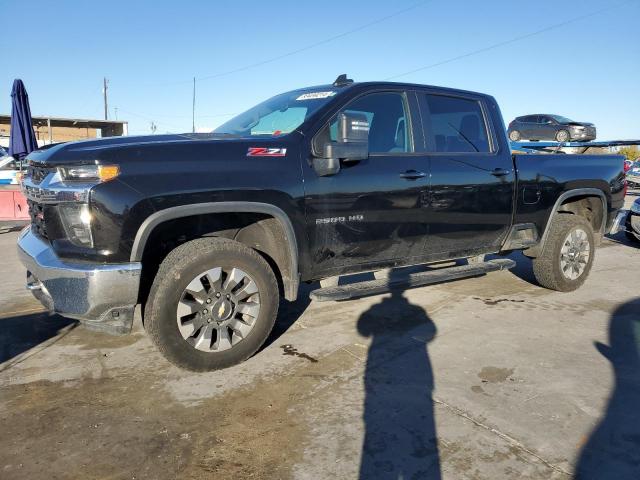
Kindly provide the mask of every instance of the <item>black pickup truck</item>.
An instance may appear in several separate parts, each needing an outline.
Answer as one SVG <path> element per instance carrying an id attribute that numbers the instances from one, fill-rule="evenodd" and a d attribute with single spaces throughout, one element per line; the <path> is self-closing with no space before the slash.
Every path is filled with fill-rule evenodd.
<path id="1" fill-rule="evenodd" d="M 131 329 L 135 306 L 142 305 L 144 326 L 163 354 L 174 364 L 193 370 L 210 370 L 234 365 L 255 354 L 268 336 L 276 319 L 280 298 L 295 301 L 300 284 L 346 274 L 459 259 L 455 267 L 411 274 L 399 280 L 378 280 L 321 288 L 310 293 L 314 301 L 339 300 L 472 275 L 514 266 L 508 257 L 485 261 L 483 255 L 521 250 L 530 258 L 539 284 L 560 291 L 574 290 L 585 281 L 594 260 L 594 250 L 607 231 L 618 226 L 626 187 L 622 157 L 598 155 L 512 155 L 498 105 L 492 96 L 453 89 L 398 83 L 355 83 L 341 75 L 334 83 L 280 94 L 231 119 L 211 133 L 109 138 L 57 145 L 31 153 L 22 189 L 28 198 L 32 222 L 19 236 L 18 251 L 27 270 L 28 288 L 51 310 L 111 333 L 127 333 Z"/>

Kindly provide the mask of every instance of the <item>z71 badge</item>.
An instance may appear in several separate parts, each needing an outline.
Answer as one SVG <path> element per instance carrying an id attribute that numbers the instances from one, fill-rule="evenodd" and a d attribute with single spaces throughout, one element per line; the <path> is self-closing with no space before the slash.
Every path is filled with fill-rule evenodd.
<path id="1" fill-rule="evenodd" d="M 249 147 L 247 152 L 247 156 L 257 156 L 278 157 L 282 157 L 286 155 L 286 148 L 276 148 L 254 147 Z"/>

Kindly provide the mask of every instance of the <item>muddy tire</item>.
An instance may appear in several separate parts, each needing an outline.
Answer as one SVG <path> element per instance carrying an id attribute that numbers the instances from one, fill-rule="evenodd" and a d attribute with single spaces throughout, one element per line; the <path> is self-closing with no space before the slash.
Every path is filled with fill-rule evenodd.
<path id="1" fill-rule="evenodd" d="M 533 269 L 536 280 L 544 287 L 554 290 L 566 292 L 576 290 L 584 283 L 592 267 L 595 252 L 594 245 L 594 235 L 590 223 L 583 217 L 571 214 L 557 214 L 552 219 L 548 236 L 541 255 L 533 259 Z"/>
<path id="2" fill-rule="evenodd" d="M 235 241 L 221 238 L 204 238 L 188 242 L 174 249 L 161 264 L 150 291 L 145 310 L 145 327 L 161 353 L 172 363 L 179 367 L 194 371 L 210 371 L 228 367 L 242 362 L 250 357 L 262 346 L 272 329 L 277 315 L 279 300 L 278 284 L 270 266 L 257 252 Z"/>

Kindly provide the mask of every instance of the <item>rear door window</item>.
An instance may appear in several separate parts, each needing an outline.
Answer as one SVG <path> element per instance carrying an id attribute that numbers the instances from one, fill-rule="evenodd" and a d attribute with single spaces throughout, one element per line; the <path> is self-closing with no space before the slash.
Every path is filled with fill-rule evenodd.
<path id="1" fill-rule="evenodd" d="M 480 102 L 474 99 L 432 94 L 425 94 L 426 104 L 423 108 L 423 119 L 425 126 L 425 134 L 428 140 L 428 151 L 441 153 L 490 153 L 490 146 L 487 127 Z"/>

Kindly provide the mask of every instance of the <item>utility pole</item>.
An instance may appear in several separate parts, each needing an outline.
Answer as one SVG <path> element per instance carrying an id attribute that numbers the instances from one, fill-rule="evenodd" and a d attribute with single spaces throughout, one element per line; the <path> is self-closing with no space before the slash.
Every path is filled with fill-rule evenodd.
<path id="1" fill-rule="evenodd" d="M 197 78 L 193 77 L 193 93 L 192 114 L 192 133 L 195 133 L 195 112 L 196 92 L 196 79 Z"/>
<path id="2" fill-rule="evenodd" d="M 104 119 L 108 121 L 108 108 L 107 93 L 107 89 L 108 81 L 105 76 L 103 79 L 103 88 L 104 108 Z"/>

